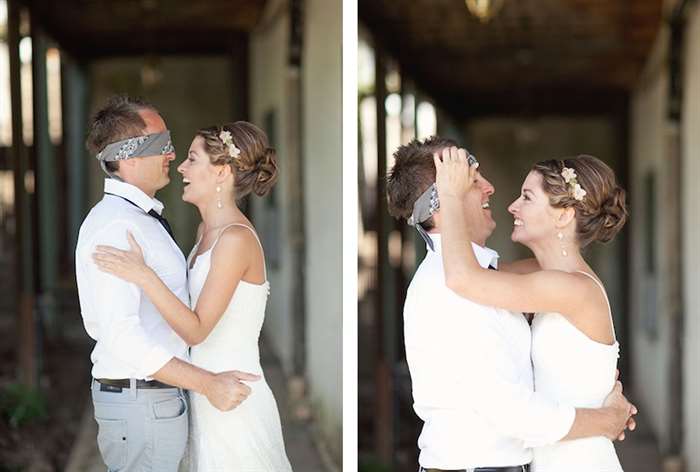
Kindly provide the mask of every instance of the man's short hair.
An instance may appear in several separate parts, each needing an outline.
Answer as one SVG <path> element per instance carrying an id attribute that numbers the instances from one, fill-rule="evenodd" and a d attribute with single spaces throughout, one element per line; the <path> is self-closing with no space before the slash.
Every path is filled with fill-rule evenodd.
<path id="1" fill-rule="evenodd" d="M 117 95 L 110 98 L 105 105 L 94 114 L 90 122 L 86 146 L 91 155 L 96 155 L 109 144 L 132 137 L 142 135 L 146 125 L 139 112 L 148 109 L 158 112 L 155 107 L 141 98 L 133 98 L 126 95 Z M 106 162 L 105 165 L 110 172 L 118 171 L 118 162 Z"/>
<path id="2" fill-rule="evenodd" d="M 398 148 L 393 155 L 395 160 L 394 165 L 387 175 L 387 188 L 388 210 L 393 217 L 407 219 L 411 216 L 415 202 L 422 193 L 435 181 L 436 171 L 433 159 L 433 155 L 447 147 L 458 146 L 455 141 L 437 136 L 432 136 L 422 141 L 415 139 L 409 143 Z M 433 229 L 434 225 L 433 217 L 420 224 L 427 231 Z"/>

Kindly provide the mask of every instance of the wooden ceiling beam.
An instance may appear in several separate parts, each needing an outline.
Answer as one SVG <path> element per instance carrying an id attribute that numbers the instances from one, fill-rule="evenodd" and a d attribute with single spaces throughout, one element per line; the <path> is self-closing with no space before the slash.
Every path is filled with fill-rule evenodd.
<path id="1" fill-rule="evenodd" d="M 399 63 L 403 72 L 450 114 L 457 116 L 464 114 L 462 103 L 470 102 L 474 113 L 483 114 L 528 110 L 538 113 L 606 113 L 608 100 L 617 103 L 624 100 L 643 66 L 661 24 L 661 0 L 637 0 L 632 7 L 605 0 L 564 0 L 557 2 L 526 0 L 506 4 L 498 17 L 488 24 L 482 25 L 468 14 L 462 0 L 359 0 L 360 20 L 372 34 L 374 41 Z M 532 103 L 535 96 L 539 96 L 539 103 Z"/>
<path id="2" fill-rule="evenodd" d="M 243 32 L 237 32 L 223 31 L 198 34 L 192 36 L 182 31 L 173 30 L 149 37 L 118 34 L 106 34 L 88 41 L 83 38 L 61 31 L 50 31 L 53 38 L 66 50 L 76 57 L 83 59 L 92 59 L 106 57 L 143 55 L 213 55 L 232 52 L 247 44 L 247 34 Z"/>
<path id="3" fill-rule="evenodd" d="M 247 35 L 258 24 L 266 0 L 211 0 L 199 2 L 184 0 L 64 0 L 58 2 L 49 2 L 42 0 L 22 0 L 36 20 L 56 42 L 73 56 L 80 58 L 158 54 L 219 54 L 228 52 L 245 43 Z"/>

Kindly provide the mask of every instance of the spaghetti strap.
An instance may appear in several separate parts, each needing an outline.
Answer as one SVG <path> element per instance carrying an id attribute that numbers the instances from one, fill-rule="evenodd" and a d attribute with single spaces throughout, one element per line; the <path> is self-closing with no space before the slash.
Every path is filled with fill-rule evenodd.
<path id="1" fill-rule="evenodd" d="M 186 262 L 187 262 L 188 272 L 192 267 L 192 260 L 195 256 L 197 250 L 203 238 L 204 234 L 203 230 L 195 244 L 192 248 L 189 255 L 188 256 Z"/>
<path id="2" fill-rule="evenodd" d="M 260 240 L 255 230 L 251 227 L 245 224 L 241 223 L 232 223 L 225 226 L 220 229 L 216 238 L 214 242 L 211 247 L 213 250 L 223 232 L 230 227 L 235 226 L 240 226 L 248 229 L 253 235 L 257 241 L 263 255 L 263 265 L 265 282 L 269 281 L 268 280 L 266 267 L 264 254 L 264 250 Z"/>
<path id="3" fill-rule="evenodd" d="M 613 333 L 614 340 L 617 341 L 614 323 L 614 319 L 613 319 L 611 307 L 607 293 L 604 287 L 600 281 L 596 278 L 590 274 L 584 271 L 575 271 L 576 273 L 580 273 L 585 275 L 594 281 L 599 287 L 603 293 L 607 304 Z"/>

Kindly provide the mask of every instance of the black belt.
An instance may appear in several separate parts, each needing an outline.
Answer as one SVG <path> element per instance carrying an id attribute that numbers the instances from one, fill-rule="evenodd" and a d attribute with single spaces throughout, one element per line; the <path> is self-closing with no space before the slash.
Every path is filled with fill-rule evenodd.
<path id="1" fill-rule="evenodd" d="M 530 468 L 528 463 L 525 465 L 516 466 L 498 467 L 482 467 L 470 469 L 465 469 L 449 470 L 429 468 L 421 468 L 421 472 L 529 472 Z"/>
<path id="2" fill-rule="evenodd" d="M 130 379 L 96 379 L 100 386 L 100 391 L 121 392 L 123 388 L 130 389 Z M 136 382 L 136 389 L 163 389 L 178 388 L 155 380 L 148 381 L 139 379 Z"/>

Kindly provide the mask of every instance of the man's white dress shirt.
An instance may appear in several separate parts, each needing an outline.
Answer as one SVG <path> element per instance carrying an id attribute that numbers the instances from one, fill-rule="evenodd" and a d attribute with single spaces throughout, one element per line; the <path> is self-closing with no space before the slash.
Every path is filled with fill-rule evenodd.
<path id="1" fill-rule="evenodd" d="M 163 209 L 162 203 L 148 196 L 135 186 L 113 179 L 105 179 L 105 196 L 91 210 L 81 226 L 76 249 L 76 275 L 82 316 L 87 333 L 97 342 L 90 357 L 93 363 L 92 374 L 94 378 L 121 379 L 125 378 L 148 379 L 174 357 L 187 359 L 187 345 L 170 327 L 138 286 L 101 271 L 94 264 L 92 256 L 97 245 L 108 245 L 128 250 L 127 230 L 131 232 L 143 250 L 145 262 L 183 303 L 189 305 L 185 259 L 180 249 L 157 219 L 149 215 L 148 211 L 153 209 L 160 214 Z"/>
<path id="2" fill-rule="evenodd" d="M 531 336 L 529 326 L 522 314 L 477 304 L 457 295 L 445 285 L 440 234 L 430 234 L 435 246 L 435 252 L 429 251 L 418 268 L 409 286 L 404 308 L 405 343 L 407 360 L 411 376 L 415 411 L 425 423 L 418 441 L 420 452 L 419 462 L 423 468 L 456 469 L 479 467 L 520 465 L 532 462 L 531 447 L 557 442 L 567 434 L 575 420 L 575 409 L 546 399 L 533 391 L 533 374 L 530 355 Z M 472 244 L 481 267 L 496 266 L 498 256 L 495 251 Z"/>

